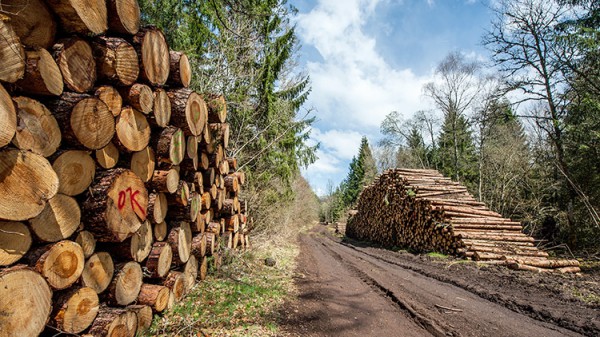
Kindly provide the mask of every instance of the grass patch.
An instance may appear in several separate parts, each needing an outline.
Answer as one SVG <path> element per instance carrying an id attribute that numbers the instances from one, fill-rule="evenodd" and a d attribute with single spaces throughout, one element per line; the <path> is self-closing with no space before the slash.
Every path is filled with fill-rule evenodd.
<path id="1" fill-rule="evenodd" d="M 592 292 L 583 290 L 577 288 L 573 288 L 572 291 L 573 296 L 586 303 L 596 305 L 600 304 L 600 296 Z"/>
<path id="2" fill-rule="evenodd" d="M 442 253 L 436 252 L 430 252 L 426 254 L 426 255 L 433 258 L 446 259 L 448 258 L 448 255 Z"/>
<path id="3" fill-rule="evenodd" d="M 159 336 L 204 336 L 281 336 L 277 322 L 279 308 L 293 288 L 292 274 L 295 266 L 294 260 L 298 253 L 298 247 L 292 244 L 260 248 L 243 253 L 235 252 L 225 254 L 220 271 L 213 270 L 210 276 L 203 282 L 198 283 L 187 297 L 169 312 L 161 316 L 156 316 L 148 335 Z M 277 262 L 276 267 L 266 267 L 263 260 L 268 257 L 274 258 Z"/>

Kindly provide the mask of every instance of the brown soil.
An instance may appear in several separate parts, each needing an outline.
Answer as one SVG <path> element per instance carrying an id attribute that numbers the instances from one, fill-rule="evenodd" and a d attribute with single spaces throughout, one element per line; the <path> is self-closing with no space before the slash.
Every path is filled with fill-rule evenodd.
<path id="1" fill-rule="evenodd" d="M 513 271 L 501 266 L 483 266 L 449 258 L 435 258 L 403 252 L 396 252 L 334 237 L 325 226 L 317 225 L 311 232 L 300 236 L 301 252 L 297 261 L 296 281 L 299 291 L 297 300 L 286 304 L 281 314 L 283 331 L 292 335 L 313 336 L 559 336 L 600 336 L 600 305 L 584 302 L 575 296 L 583 294 L 593 299 L 598 298 L 600 275 L 550 275 Z"/>

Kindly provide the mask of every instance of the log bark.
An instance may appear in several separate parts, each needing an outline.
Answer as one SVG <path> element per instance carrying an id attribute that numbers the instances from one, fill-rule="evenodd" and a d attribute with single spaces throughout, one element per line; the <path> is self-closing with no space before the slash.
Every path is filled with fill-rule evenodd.
<path id="1" fill-rule="evenodd" d="M 185 157 L 185 151 L 186 143 L 183 131 L 176 127 L 170 126 L 163 129 L 159 135 L 153 139 L 153 147 L 156 152 L 157 159 L 159 163 L 166 163 L 170 165 L 179 165 Z"/>
<path id="2" fill-rule="evenodd" d="M 12 140 L 16 132 L 17 128 L 17 111 L 14 103 L 11 97 L 2 85 L 0 83 L 0 123 L 3 127 L 0 130 L 0 148 L 1 148 L 9 144 Z"/>
<path id="3" fill-rule="evenodd" d="M 131 157 L 130 167 L 133 172 L 145 183 L 151 180 L 154 173 L 155 165 L 155 157 L 154 152 L 152 148 L 148 146 L 142 150 L 134 153 Z"/>
<path id="4" fill-rule="evenodd" d="M 20 221 L 32 218 L 40 214 L 44 208 L 47 201 L 56 195 L 58 191 L 59 181 L 55 172 L 45 158 L 36 154 L 8 148 L 0 151 L 0 219 Z"/>
<path id="5" fill-rule="evenodd" d="M 119 305 L 124 306 L 130 304 L 137 299 L 143 282 L 142 283 L 143 274 L 140 265 L 136 262 L 131 261 L 126 263 L 119 264 L 115 266 L 115 275 L 109 286 L 105 295 L 108 303 L 112 305 Z"/>
<path id="6" fill-rule="evenodd" d="M 55 294 L 53 306 L 53 311 L 51 315 L 50 325 L 59 330 L 67 333 L 76 334 L 80 333 L 89 327 L 93 322 L 97 315 L 99 308 L 99 299 L 97 293 L 92 289 L 88 287 L 81 287 L 79 288 L 74 288 Z"/>
<path id="7" fill-rule="evenodd" d="M 177 265 L 183 264 L 187 262 L 190 256 L 192 237 L 191 229 L 188 222 L 179 222 L 176 227 L 172 228 L 170 232 L 167 240 L 172 249 L 173 253 L 173 263 Z"/>
<path id="8" fill-rule="evenodd" d="M 75 232 L 79 226 L 81 217 L 81 212 L 77 201 L 73 198 L 59 193 L 48 201 L 43 211 L 37 216 L 29 220 L 30 227 L 35 236 L 39 241 L 46 242 L 55 242 L 69 238 Z"/>
<path id="9" fill-rule="evenodd" d="M 173 251 L 170 246 L 168 242 L 155 242 L 149 255 L 145 265 L 145 268 L 148 272 L 151 278 L 162 278 L 166 276 L 169 271 L 173 258 Z"/>
<path id="10" fill-rule="evenodd" d="M 79 38 L 66 38 L 58 41 L 53 47 L 53 55 L 62 74 L 64 83 L 70 90 L 80 93 L 84 93 L 93 89 L 96 79 L 96 63 L 93 55 L 91 46 L 84 40 Z"/>
<path id="11" fill-rule="evenodd" d="M 137 299 L 137 303 L 150 306 L 154 312 L 161 312 L 165 310 L 167 306 L 169 298 L 170 289 L 164 286 L 144 283 L 142 286 L 139 294 Z"/>
<path id="12" fill-rule="evenodd" d="M 84 230 L 85 231 L 81 231 L 77 234 L 75 242 L 79 244 L 81 247 L 83 251 L 85 259 L 89 259 L 94 253 L 96 248 L 96 241 L 92 233 Z"/>
<path id="13" fill-rule="evenodd" d="M 150 306 L 144 305 L 131 305 L 126 307 L 127 310 L 135 313 L 137 318 L 137 324 L 136 335 L 143 335 L 149 329 L 152 324 L 153 316 L 153 311 Z"/>
<path id="14" fill-rule="evenodd" d="M 134 84 L 138 77 L 140 70 L 138 60 L 138 56 L 134 47 L 125 40 L 117 37 L 109 37 L 103 36 L 95 39 L 92 44 L 93 49 L 96 62 L 98 78 L 109 82 L 119 86 L 130 86 Z"/>
<path id="15" fill-rule="evenodd" d="M 110 141 L 106 146 L 102 148 L 95 151 L 96 160 L 101 167 L 105 169 L 109 169 L 114 168 L 117 164 L 119 160 L 119 152 L 115 145 Z"/>
<path id="16" fill-rule="evenodd" d="M 180 178 L 177 170 L 173 168 L 169 170 L 155 170 L 151 180 L 149 183 L 149 187 L 157 192 L 170 193 L 175 193 L 179 185 Z"/>
<path id="17" fill-rule="evenodd" d="M 145 221 L 136 233 L 135 233 L 128 239 L 121 243 L 117 244 L 112 243 L 107 246 L 105 250 L 110 250 L 113 257 L 122 261 L 129 261 L 142 262 L 149 256 L 153 243 L 153 234 L 152 227 L 149 221 Z"/>
<path id="18" fill-rule="evenodd" d="M 91 288 L 96 291 L 97 294 L 103 293 L 107 289 L 113 278 L 114 274 L 114 267 L 113 260 L 110 254 L 106 252 L 96 252 L 86 262 L 81 277 L 81 285 Z"/>
<path id="19" fill-rule="evenodd" d="M 168 207 L 167 198 L 165 194 L 161 192 L 157 192 L 149 194 L 148 207 L 148 217 L 153 224 L 158 224 L 164 222 L 168 211 Z"/>
<path id="20" fill-rule="evenodd" d="M 170 271 L 163 282 L 163 285 L 171 290 L 175 298 L 175 302 L 180 302 L 183 298 L 186 292 L 185 277 L 183 273 L 175 271 Z"/>
<path id="21" fill-rule="evenodd" d="M 59 154 L 59 155 L 53 162 L 52 167 L 58 176 L 59 184 L 58 192 L 70 196 L 78 195 L 86 191 L 91 184 L 95 176 L 95 164 L 88 151 L 68 150 Z"/>
<path id="22" fill-rule="evenodd" d="M 208 107 L 208 123 L 225 123 L 227 115 L 227 106 L 225 98 L 223 95 L 211 94 L 205 94 L 203 96 L 207 103 Z"/>
<path id="23" fill-rule="evenodd" d="M 140 73 L 141 78 L 155 86 L 161 86 L 165 84 L 169 75 L 169 68 L 170 62 L 169 49 L 165 38 L 161 31 L 154 27 L 147 27 L 140 30 L 133 38 L 133 44 L 137 51 L 141 68 Z"/>
<path id="24" fill-rule="evenodd" d="M 138 230 L 144 220 L 146 220 L 147 210 L 148 193 L 142 181 L 131 171 L 121 168 L 105 171 L 98 175 L 88 194 L 82 206 L 86 228 L 95 235 L 97 240 L 103 242 L 122 242 Z"/>
<path id="25" fill-rule="evenodd" d="M 0 14 L 0 81 L 13 83 L 24 76 L 26 66 L 25 61 L 25 52 L 17 35 L 11 26 L 4 19 L 7 18 Z"/>
<path id="26" fill-rule="evenodd" d="M 206 254 L 207 245 L 206 238 L 206 237 L 203 232 L 195 235 L 192 240 L 191 249 L 190 253 L 194 256 L 200 261 Z"/>
<path id="27" fill-rule="evenodd" d="M 101 0 L 45 0 L 48 5 L 59 18 L 61 28 L 70 33 L 74 33 L 98 35 L 103 33 L 108 29 L 107 20 L 107 11 L 105 1 Z"/>
<path id="28" fill-rule="evenodd" d="M 121 113 L 123 103 L 122 98 L 117 89 L 111 86 L 105 85 L 96 88 L 94 95 L 96 97 L 106 104 L 113 116 L 116 117 Z"/>
<path id="29" fill-rule="evenodd" d="M 230 128 L 228 123 L 209 123 L 208 126 L 211 133 L 213 141 L 218 143 L 222 145 L 224 149 L 228 148 Z M 223 174 L 227 174 L 227 172 Z"/>
<path id="30" fill-rule="evenodd" d="M 56 62 L 50 53 L 45 49 L 40 48 L 25 52 L 25 72 L 15 84 L 18 90 L 24 93 L 33 95 L 58 96 L 62 94 L 64 86 L 62 74 Z M 6 69 L 5 66 L 0 69 Z"/>
<path id="31" fill-rule="evenodd" d="M 0 317 L 0 326 L 2 326 L 2 334 L 6 336 L 38 336 L 43 330 L 51 312 L 52 292 L 44 278 L 38 273 L 23 265 L 19 265 L 13 267 L 0 270 L 0 310 L 3 314 Z"/>
<path id="32" fill-rule="evenodd" d="M 17 124 L 16 133 L 13 139 L 13 144 L 21 150 L 28 150 L 46 157 L 52 155 L 58 148 L 62 139 L 60 129 L 56 120 L 53 115 L 43 104 L 36 100 L 26 97 L 17 97 L 13 99 L 17 109 Z"/>
<path id="33" fill-rule="evenodd" d="M 170 51 L 170 69 L 168 83 L 175 87 L 183 87 L 187 88 L 190 84 L 192 76 L 192 72 L 188 58 L 186 54 L 182 52 Z"/>
<path id="34" fill-rule="evenodd" d="M 42 0 L 3 0 L 2 5 L 4 10 L 3 14 L 10 18 L 9 24 L 13 29 L 19 38 L 21 43 L 30 48 L 49 48 L 54 44 L 57 24 L 50 10 Z"/>
<path id="35" fill-rule="evenodd" d="M 31 247 L 32 241 L 31 233 L 26 225 L 20 222 L 12 222 L 0 221 L 0 267 L 12 265 L 23 257 Z"/>
<path id="36" fill-rule="evenodd" d="M 144 115 L 131 107 L 126 107 L 121 112 L 116 121 L 115 130 L 116 135 L 115 142 L 118 148 L 125 152 L 132 152 L 141 151 L 148 146 L 151 134 L 151 129 Z"/>
<path id="37" fill-rule="evenodd" d="M 95 337 L 135 337 L 137 329 L 137 317 L 135 312 L 126 309 L 106 307 L 101 307 L 95 320 L 88 333 Z"/>
<path id="38" fill-rule="evenodd" d="M 137 0 L 107 0 L 106 2 L 108 14 L 108 26 L 111 31 L 121 34 L 135 35 L 139 31 L 140 25 L 140 8 Z"/>
<path id="39" fill-rule="evenodd" d="M 59 242 L 39 247 L 28 252 L 24 257 L 31 267 L 44 277 L 52 289 L 57 290 L 65 289 L 71 286 L 78 280 L 82 273 L 84 268 L 85 260 L 82 249 L 77 243 L 68 240 L 64 240 Z"/>
<path id="40" fill-rule="evenodd" d="M 107 105 L 97 98 L 82 94 L 66 92 L 58 99 L 50 102 L 48 105 L 62 129 L 63 141 L 75 146 L 80 145 L 88 149 L 96 150 L 105 147 L 113 137 L 115 130 L 115 120 Z"/>
<path id="41" fill-rule="evenodd" d="M 136 83 L 129 87 L 121 88 L 120 92 L 124 100 L 135 109 L 141 112 L 146 115 L 152 111 L 154 102 L 154 96 L 152 90 L 149 86 L 140 83 Z"/>
<path id="42" fill-rule="evenodd" d="M 170 99 L 172 109 L 171 120 L 171 124 L 182 129 L 186 135 L 200 136 L 202 135 L 207 123 L 207 115 L 208 113 L 206 104 L 200 95 L 189 89 L 185 88 L 173 90 L 168 91 L 168 95 Z"/>
<path id="43" fill-rule="evenodd" d="M 205 256 L 200 259 L 199 268 L 199 273 L 198 278 L 202 281 L 204 281 L 206 278 L 208 270 L 208 260 L 206 256 Z"/>

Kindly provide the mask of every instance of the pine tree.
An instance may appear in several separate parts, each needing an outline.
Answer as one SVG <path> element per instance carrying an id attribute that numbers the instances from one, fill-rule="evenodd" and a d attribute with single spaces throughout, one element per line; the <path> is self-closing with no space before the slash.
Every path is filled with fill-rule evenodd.
<path id="1" fill-rule="evenodd" d="M 437 157 L 439 161 L 438 166 L 442 173 L 464 183 L 468 186 L 474 186 L 477 176 L 477 161 L 473 139 L 467 120 L 463 115 L 449 111 L 445 116 L 438 142 Z"/>
<path id="2" fill-rule="evenodd" d="M 377 169 L 375 161 L 370 147 L 367 138 L 363 136 L 359 152 L 359 160 L 362 164 L 363 169 L 364 173 L 362 181 L 362 186 L 365 186 L 369 184 L 376 178 L 377 174 Z"/>

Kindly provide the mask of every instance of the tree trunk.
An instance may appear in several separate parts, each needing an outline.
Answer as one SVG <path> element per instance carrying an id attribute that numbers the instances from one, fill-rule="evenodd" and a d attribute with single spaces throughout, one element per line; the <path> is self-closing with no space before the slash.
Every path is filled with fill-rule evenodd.
<path id="1" fill-rule="evenodd" d="M 188 58 L 186 54 L 182 52 L 170 51 L 170 69 L 168 82 L 171 86 L 178 87 L 182 86 L 186 88 L 189 87 L 191 81 L 192 75 L 190 64 Z"/>
<path id="2" fill-rule="evenodd" d="M 136 300 L 139 294 L 142 284 L 143 273 L 140 265 L 136 262 L 131 261 L 126 263 L 119 264 L 115 266 L 115 275 L 109 286 L 105 295 L 108 303 L 112 305 L 119 305 L 124 306 L 129 304 Z"/>
<path id="3" fill-rule="evenodd" d="M 97 294 L 104 292 L 108 287 L 112 280 L 114 275 L 114 267 L 113 260 L 110 254 L 106 252 L 97 252 L 90 257 L 86 262 L 81 277 L 81 284 L 84 286 L 89 287 L 96 291 Z"/>
<path id="4" fill-rule="evenodd" d="M 115 130 L 115 120 L 107 105 L 99 99 L 87 95 L 67 92 L 65 92 L 60 98 L 49 103 L 50 108 L 62 129 L 63 141 L 73 145 L 82 145 L 86 148 L 94 150 L 105 147 L 113 137 Z"/>
<path id="5" fill-rule="evenodd" d="M 138 77 L 140 70 L 137 54 L 135 48 L 124 39 L 116 37 L 109 37 L 103 36 L 95 39 L 92 44 L 96 61 L 98 78 L 109 82 L 119 86 L 129 86 L 133 85 Z"/>
<path id="6" fill-rule="evenodd" d="M 179 185 L 180 178 L 177 170 L 173 168 L 169 170 L 155 170 L 151 180 L 149 183 L 149 188 L 153 189 L 157 192 L 170 193 L 175 193 Z"/>
<path id="7" fill-rule="evenodd" d="M 13 83 L 24 76 L 25 68 L 25 53 L 23 48 L 17 35 L 9 23 L 4 20 L 5 16 L 0 13 L 0 81 L 11 83 Z"/>
<path id="8" fill-rule="evenodd" d="M 89 259 L 94 253 L 96 248 L 96 241 L 92 233 L 84 230 L 85 231 L 80 231 L 76 237 L 76 238 L 75 242 L 79 244 L 81 247 L 83 251 L 85 259 Z"/>
<path id="9" fill-rule="evenodd" d="M 146 218 L 148 194 L 143 182 L 131 171 L 120 168 L 105 171 L 98 175 L 82 206 L 86 228 L 93 233 L 98 241 L 105 242 L 121 242 L 137 231 Z"/>
<path id="10" fill-rule="evenodd" d="M 20 221 L 32 218 L 40 214 L 44 208 L 47 200 L 53 197 L 58 192 L 59 181 L 57 176 L 50 164 L 44 157 L 28 152 L 24 152 L 13 149 L 0 150 L 0 177 L 4 177 L 0 180 L 0 219 Z"/>
<path id="11" fill-rule="evenodd" d="M 152 118 L 149 119 L 154 125 L 161 128 L 165 128 L 169 125 L 171 117 L 171 103 L 168 96 L 167 92 L 163 89 L 155 89 L 154 96 L 154 106 Z"/>
<path id="12" fill-rule="evenodd" d="M 107 12 L 105 0 L 46 0 L 46 2 L 53 11 L 59 18 L 61 24 L 61 28 L 70 33 L 79 33 L 83 35 L 89 35 L 87 34 L 98 35 L 104 33 L 107 29 Z"/>
<path id="13" fill-rule="evenodd" d="M 140 8 L 137 0 L 108 0 L 106 2 L 108 14 L 108 26 L 111 31 L 121 34 L 135 35 L 139 31 L 140 25 Z"/>
<path id="14" fill-rule="evenodd" d="M 61 194 L 57 194 L 47 202 L 43 211 L 37 216 L 29 220 L 30 227 L 37 240 L 44 242 L 55 242 L 69 238 L 79 226 L 81 217 L 81 212 L 78 203 L 74 198 Z"/>
<path id="15" fill-rule="evenodd" d="M 173 251 L 169 243 L 165 242 L 155 242 L 149 255 L 145 267 L 150 275 L 149 277 L 154 278 L 162 278 L 166 276 L 169 271 L 173 258 Z"/>
<path id="16" fill-rule="evenodd" d="M 123 104 L 122 98 L 117 89 L 111 86 L 105 85 L 96 88 L 94 95 L 96 97 L 106 104 L 113 116 L 117 117 L 121 112 Z"/>
<path id="17" fill-rule="evenodd" d="M 133 44 L 137 51 L 141 68 L 140 74 L 141 78 L 155 86 L 161 86 L 165 84 L 168 78 L 170 61 L 168 45 L 162 32 L 155 27 L 147 27 L 140 30 L 133 38 Z"/>
<path id="18" fill-rule="evenodd" d="M 168 238 L 168 242 L 172 248 L 173 254 L 173 263 L 178 265 L 183 264 L 187 262 L 190 256 L 191 245 L 192 239 L 192 235 L 189 223 L 185 222 L 179 222 L 177 227 L 172 228 L 169 234 Z"/>
<path id="19" fill-rule="evenodd" d="M 50 53 L 46 50 L 41 48 L 25 52 L 25 72 L 15 84 L 18 90 L 26 94 L 52 96 L 60 96 L 63 92 L 64 85 L 63 81 L 63 77 L 59 68 L 56 62 Z M 0 69 L 7 69 L 6 66 Z M 3 60 L 6 58 L 0 58 Z"/>
<path id="20" fill-rule="evenodd" d="M 110 141 L 106 146 L 102 148 L 95 151 L 96 160 L 101 167 L 105 169 L 109 169 L 114 168 L 117 164 L 119 160 L 119 152 L 115 145 Z"/>
<path id="21" fill-rule="evenodd" d="M 145 183 L 151 180 L 154 173 L 155 165 L 155 157 L 154 152 L 152 148 L 148 146 L 142 150 L 134 153 L 131 157 L 130 167 L 133 172 Z"/>
<path id="22" fill-rule="evenodd" d="M 145 116 L 136 110 L 130 107 L 125 107 L 117 118 L 115 127 L 116 129 L 116 136 L 115 143 L 123 152 L 132 152 L 141 151 L 148 146 L 151 134 L 151 130 Z"/>
<path id="23" fill-rule="evenodd" d="M 0 221 L 0 267 L 12 265 L 23 257 L 31 247 L 32 241 L 31 233 L 26 225 L 20 222 L 10 222 Z"/>
<path id="24" fill-rule="evenodd" d="M 125 101 L 134 108 L 139 111 L 146 115 L 152 111 L 154 102 L 154 96 L 152 90 L 149 86 L 135 82 L 132 86 L 120 89 L 120 92 L 124 100 Z"/>
<path id="25" fill-rule="evenodd" d="M 47 283 L 41 275 L 29 268 L 23 265 L 18 265 L 13 267 L 0 270 L 0 313 L 0 324 L 3 336 L 37 336 L 43 331 L 52 309 L 52 292 Z"/>
<path id="26" fill-rule="evenodd" d="M 154 312 L 161 312 L 166 309 L 168 302 L 170 293 L 170 289 L 164 286 L 151 284 L 143 284 L 137 299 L 137 303 L 150 306 Z"/>
<path id="27" fill-rule="evenodd" d="M 93 55 L 91 46 L 84 40 L 79 38 L 66 38 L 58 41 L 53 47 L 53 56 L 63 76 L 64 83 L 71 90 L 80 93 L 84 93 L 90 91 L 94 86 L 96 79 L 96 63 Z"/>
<path id="28" fill-rule="evenodd" d="M 85 259 L 81 248 L 76 242 L 65 240 L 59 242 L 39 247 L 28 252 L 24 257 L 31 267 L 43 276 L 54 290 L 59 290 L 68 288 L 78 280 L 84 270 Z"/>
<path id="29" fill-rule="evenodd" d="M 95 174 L 95 164 L 89 153 L 86 151 L 68 150 L 61 153 L 54 161 L 52 166 L 58 177 L 59 183 L 59 187 L 58 192 L 69 196 L 76 196 L 86 191 L 93 181 Z"/>
<path id="30" fill-rule="evenodd" d="M 82 332 L 92 324 L 99 310 L 99 299 L 97 293 L 92 289 L 85 286 L 80 288 L 74 288 L 55 294 L 50 325 L 60 331 L 73 334 L 77 334 Z"/>
<path id="31" fill-rule="evenodd" d="M 89 334 L 95 337 L 135 337 L 137 329 L 137 315 L 132 311 L 126 309 L 105 307 L 101 307 L 93 324 L 88 333 Z"/>
<path id="32" fill-rule="evenodd" d="M 172 108 L 171 120 L 171 124 L 182 129 L 187 136 L 191 135 L 196 136 L 202 135 L 207 123 L 207 105 L 200 95 L 189 89 L 185 88 L 173 90 L 168 91 L 168 95 L 170 99 Z"/>
<path id="33" fill-rule="evenodd" d="M 184 134 L 181 129 L 173 126 L 168 126 L 162 130 L 159 136 L 153 138 L 153 148 L 155 149 L 157 158 L 159 163 L 166 163 L 172 165 L 179 165 L 185 157 L 185 149 L 186 143 Z"/>
<path id="34" fill-rule="evenodd" d="M 28 150 L 46 157 L 50 156 L 56 151 L 60 144 L 61 140 L 61 132 L 57 122 L 52 113 L 40 102 L 27 97 L 17 97 L 13 99 L 17 108 L 17 126 L 16 133 L 13 139 L 13 144 L 21 150 Z M 11 129 L 9 124 L 9 131 Z"/>
<path id="35" fill-rule="evenodd" d="M 10 18 L 9 24 L 18 36 L 22 44 L 30 48 L 49 48 L 54 44 L 57 25 L 53 15 L 42 0 L 2 0 L 2 6 L 11 10 L 5 10 L 1 12 Z"/>

